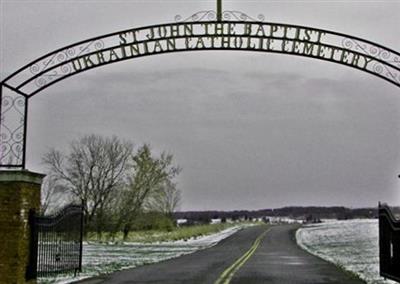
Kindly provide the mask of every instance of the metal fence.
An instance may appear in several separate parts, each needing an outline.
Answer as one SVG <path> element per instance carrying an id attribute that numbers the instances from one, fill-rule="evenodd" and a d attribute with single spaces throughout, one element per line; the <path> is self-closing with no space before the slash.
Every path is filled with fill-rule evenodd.
<path id="1" fill-rule="evenodd" d="M 32 240 L 31 244 L 30 263 L 27 278 L 34 279 L 37 277 L 43 277 L 50 276 L 61 273 L 76 273 L 81 271 L 82 265 L 82 251 L 83 229 L 83 209 L 81 205 L 68 205 L 61 210 L 56 214 L 52 216 L 40 216 L 31 211 L 31 226 L 32 230 L 31 235 Z"/>
<path id="2" fill-rule="evenodd" d="M 390 209 L 388 205 L 384 204 L 379 204 L 379 237 L 380 259 L 380 272 L 381 276 L 400 282 L 400 220 L 396 220 Z"/>

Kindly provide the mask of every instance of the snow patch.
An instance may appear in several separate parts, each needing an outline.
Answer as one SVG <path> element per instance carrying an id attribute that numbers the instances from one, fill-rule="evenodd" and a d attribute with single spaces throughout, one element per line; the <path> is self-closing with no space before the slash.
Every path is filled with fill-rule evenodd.
<path id="1" fill-rule="evenodd" d="M 362 279 L 368 283 L 381 284 L 391 284 L 395 282 L 383 278 L 379 276 L 379 241 L 378 220 L 374 219 L 360 219 L 358 220 L 332 221 L 304 226 L 296 232 L 296 238 L 298 245 L 307 251 L 358 275 Z"/>
<path id="2" fill-rule="evenodd" d="M 84 242 L 83 249 L 83 272 L 76 277 L 71 275 L 59 276 L 56 278 L 39 278 L 37 283 L 50 283 L 65 284 L 102 274 L 110 273 L 121 270 L 166 260 L 195 252 L 199 250 L 211 247 L 245 227 L 250 225 L 237 225 L 221 231 L 217 233 L 190 239 L 166 242 L 148 243 L 139 243 L 107 244 L 90 243 Z"/>

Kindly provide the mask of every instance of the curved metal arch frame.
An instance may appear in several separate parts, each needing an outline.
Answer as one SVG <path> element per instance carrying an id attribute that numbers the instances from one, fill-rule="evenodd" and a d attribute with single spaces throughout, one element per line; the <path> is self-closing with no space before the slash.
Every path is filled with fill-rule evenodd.
<path id="1" fill-rule="evenodd" d="M 92 55 L 96 55 L 99 51 L 94 51 L 57 64 L 37 74 L 15 87 L 6 86 L 29 98 L 56 83 L 69 77 L 83 72 L 92 69 L 102 66 L 118 62 L 146 56 L 158 55 L 159 54 L 180 52 L 197 51 L 203 51 L 207 50 L 214 51 L 219 50 L 242 51 L 261 52 L 285 54 L 312 58 L 332 62 L 346 66 L 349 66 L 348 64 L 325 58 L 296 53 L 284 52 L 281 50 L 271 50 L 267 51 L 263 49 L 242 48 L 222 47 L 203 47 L 201 48 L 182 49 L 172 50 L 165 50 L 153 53 L 146 53 L 133 56 L 92 66 L 79 71 L 73 72 L 63 75 L 56 79 L 39 88 L 33 92 L 28 94 L 21 91 L 24 86 L 48 72 L 56 69 L 72 62 Z M 399 78 L 399 82 L 391 80 L 391 79 L 371 70 L 364 69 L 358 66 L 350 66 L 351 67 L 368 73 L 379 77 L 399 87 L 400 87 L 400 76 Z M 353 54 L 360 55 L 385 65 L 387 64 L 384 60 L 356 51 L 352 51 Z M 320 44 L 318 45 L 327 48 L 334 48 L 341 51 L 346 51 L 346 48 L 339 48 L 335 46 L 326 44 Z M 275 40 L 282 40 L 281 38 L 275 37 L 270 37 L 252 36 L 251 38 Z M 130 44 L 114 46 L 101 50 L 102 51 L 108 51 L 120 47 L 129 47 Z M 180 39 L 185 39 L 185 36 L 178 36 L 174 37 L 166 37 L 161 40 Z M 156 40 L 135 41 L 136 44 L 148 43 L 158 41 Z M 194 35 L 190 38 L 202 38 L 202 35 Z M 300 40 L 295 41 L 299 43 L 309 43 L 308 41 Z M 236 38 L 248 38 L 247 36 L 237 35 Z M 400 72 L 400 67 L 392 66 L 391 67 Z"/>
<path id="2" fill-rule="evenodd" d="M 58 82 L 76 74 L 101 66 L 134 58 L 167 53 L 206 50 L 228 50 L 277 53 L 313 58 L 348 66 L 371 74 L 400 87 L 400 53 L 374 42 L 342 33 L 328 30 L 296 25 L 258 21 L 243 14 L 247 20 L 227 20 L 225 15 L 222 20 L 191 21 L 193 17 L 188 17 L 189 21 L 185 21 L 147 26 L 119 31 L 77 42 L 48 53 L 20 68 L 5 78 L 0 84 L 0 109 L 1 113 L 0 128 L 0 167 L 7 168 L 25 168 L 27 122 L 28 112 L 28 102 L 31 97 Z M 169 49 L 127 56 L 83 68 L 73 71 L 74 61 L 83 59 L 101 53 L 118 49 L 124 49 L 131 46 L 171 40 L 200 39 L 207 37 L 221 38 L 238 38 L 251 40 L 285 41 L 294 44 L 307 44 L 332 50 L 332 58 L 327 58 L 320 55 L 313 55 L 313 48 L 311 54 L 288 52 L 283 49 L 271 50 L 225 46 L 215 46 L 195 48 Z M 277 27 L 287 29 L 302 30 L 330 37 L 327 42 L 315 41 L 281 36 L 269 35 L 233 34 L 225 33 L 224 25 L 252 26 L 265 27 Z M 135 35 L 133 41 L 123 44 L 119 40 L 106 47 L 104 41 L 111 41 L 116 38 L 120 39 L 121 34 L 136 33 L 158 29 L 174 28 L 179 30 L 189 27 L 205 25 L 218 25 L 223 28 L 220 34 L 207 34 L 197 33 L 154 37 L 137 40 Z M 374 63 L 374 67 L 369 69 L 347 63 L 343 61 L 332 59 L 335 51 L 347 52 L 353 56 L 357 56 Z M 12 129 L 7 128 L 5 116 L 9 110 L 16 109 L 16 100 L 24 111 L 16 110 L 20 115 L 20 124 Z M 5 95 L 6 90 L 17 94 L 17 98 L 10 100 L 9 96 Z M 8 156 L 10 162 L 5 162 Z M 21 95 L 24 100 L 21 104 Z"/>

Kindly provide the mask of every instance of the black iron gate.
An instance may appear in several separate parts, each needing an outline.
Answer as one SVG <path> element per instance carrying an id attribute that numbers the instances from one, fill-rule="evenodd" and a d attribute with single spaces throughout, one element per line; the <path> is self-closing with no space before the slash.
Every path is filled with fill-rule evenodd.
<path id="1" fill-rule="evenodd" d="M 381 276 L 400 282 L 400 221 L 395 218 L 392 213 L 388 205 L 384 204 L 379 204 L 379 237 L 380 259 L 380 272 Z"/>
<path id="2" fill-rule="evenodd" d="M 61 210 L 56 214 L 52 216 L 41 216 L 31 212 L 30 220 L 32 229 L 31 236 L 32 240 L 31 243 L 30 264 L 28 268 L 27 279 L 33 279 L 37 277 L 44 277 L 62 273 L 76 273 L 81 271 L 82 265 L 83 216 L 83 207 L 80 205 L 68 205 Z"/>

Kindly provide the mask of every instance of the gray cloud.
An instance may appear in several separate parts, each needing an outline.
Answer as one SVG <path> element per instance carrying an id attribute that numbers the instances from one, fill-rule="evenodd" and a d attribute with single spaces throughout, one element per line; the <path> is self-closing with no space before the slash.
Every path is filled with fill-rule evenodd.
<path id="1" fill-rule="evenodd" d="M 42 171 L 40 156 L 50 147 L 66 149 L 70 140 L 85 133 L 115 134 L 139 144 L 150 141 L 156 151 L 166 150 L 174 154 L 183 171 L 179 179 L 179 184 L 184 193 L 183 209 L 222 209 L 275 207 L 293 204 L 304 205 L 323 205 L 374 206 L 380 200 L 399 203 L 398 184 L 400 131 L 398 122 L 400 117 L 400 99 L 398 89 L 368 74 L 337 65 L 304 58 L 243 52 L 199 52 L 155 56 L 115 64 L 75 76 L 47 89 L 31 100 L 28 139 L 28 169 Z M 105 2 L 59 2 L 55 4 L 45 1 L 35 6 L 26 2 L 7 2 L 3 5 L 1 73 L 7 74 L 27 61 L 55 48 L 87 37 L 130 27 L 171 20 L 176 13 L 189 14 L 205 7 L 214 8 L 213 2 L 133 1 L 115 5 Z M 242 9 L 256 15 L 260 11 L 265 11 L 268 19 L 284 22 L 299 23 L 344 31 L 376 40 L 381 38 L 384 44 L 399 46 L 397 34 L 398 16 L 392 13 L 400 5 L 391 1 L 365 4 L 327 2 L 322 3 L 289 1 L 285 2 L 227 1 L 226 7 Z"/>

